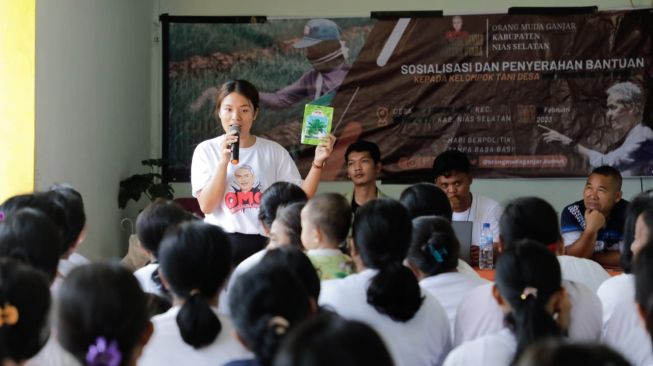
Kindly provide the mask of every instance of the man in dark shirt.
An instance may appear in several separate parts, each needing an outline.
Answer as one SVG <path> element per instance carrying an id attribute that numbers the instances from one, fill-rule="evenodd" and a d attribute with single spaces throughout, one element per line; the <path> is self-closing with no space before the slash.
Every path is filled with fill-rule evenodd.
<path id="1" fill-rule="evenodd" d="M 621 191 L 622 177 L 618 170 L 609 166 L 601 166 L 594 169 L 588 178 L 584 188 L 583 199 L 566 206 L 561 213 L 561 231 L 564 241 L 567 255 L 593 259 L 604 266 L 613 267 L 619 266 L 620 247 L 623 243 L 623 232 L 626 208 L 629 202 L 623 200 Z"/>

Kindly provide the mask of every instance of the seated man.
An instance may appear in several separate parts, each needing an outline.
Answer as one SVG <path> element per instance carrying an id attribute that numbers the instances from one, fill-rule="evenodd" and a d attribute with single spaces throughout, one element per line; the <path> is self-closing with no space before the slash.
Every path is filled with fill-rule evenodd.
<path id="1" fill-rule="evenodd" d="M 561 230 L 566 248 L 566 254 L 574 256 L 593 259 L 604 266 L 615 267 L 619 266 L 620 247 L 623 241 L 623 230 L 625 222 L 625 214 L 628 202 L 622 199 L 621 185 L 622 179 L 620 172 L 615 168 L 608 166 L 601 166 L 594 169 L 588 178 L 584 188 L 583 199 L 566 206 L 561 213 Z"/>
<path id="2" fill-rule="evenodd" d="M 434 161 L 432 171 L 435 183 L 446 193 L 453 210 L 452 221 L 472 221 L 472 248 L 471 255 L 473 264 L 478 260 L 478 247 L 483 223 L 489 223 L 493 236 L 493 240 L 496 249 L 498 243 L 499 231 L 498 224 L 502 209 L 498 202 L 484 196 L 474 195 L 469 191 L 473 180 L 469 160 L 464 153 L 456 150 L 449 150 L 439 154 Z"/>
<path id="3" fill-rule="evenodd" d="M 360 205 L 361 206 L 374 198 L 387 197 L 376 187 L 376 180 L 381 171 L 380 151 L 378 147 L 375 143 L 364 140 L 359 140 L 349 145 L 345 153 L 345 160 L 347 167 L 347 177 L 354 183 L 354 190 L 345 196 L 350 204 L 354 213 Z"/>

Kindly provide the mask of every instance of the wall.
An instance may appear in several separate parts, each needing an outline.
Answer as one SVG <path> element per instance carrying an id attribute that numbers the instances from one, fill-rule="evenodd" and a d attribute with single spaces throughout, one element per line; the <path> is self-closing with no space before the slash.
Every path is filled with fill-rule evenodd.
<path id="1" fill-rule="evenodd" d="M 249 0 L 213 2 L 197 0 L 158 0 L 159 13 L 168 13 L 172 15 L 242 15 L 295 16 L 307 17 L 317 15 L 328 17 L 351 16 L 369 16 L 370 10 L 425 10 L 442 9 L 447 14 L 482 13 L 495 13 L 506 12 L 510 6 L 578 6 L 597 5 L 600 10 L 622 9 L 636 7 L 653 7 L 653 1 L 602 0 L 594 1 L 562 0 L 536 1 L 481 1 L 477 0 L 459 1 L 438 1 L 410 0 L 401 2 L 364 0 L 352 2 L 348 0 L 316 1 L 299 2 L 292 0 L 278 0 L 274 2 L 260 2 Z M 473 182 L 472 192 L 494 198 L 501 202 L 505 202 L 513 198 L 526 195 L 535 195 L 545 198 L 559 211 L 567 204 L 581 198 L 585 179 L 502 179 L 484 180 L 478 179 Z M 653 188 L 653 179 L 630 178 L 625 180 L 623 187 L 624 197 L 631 198 L 643 189 Z M 331 191 L 344 193 L 351 189 L 351 184 L 344 182 L 322 182 L 319 188 L 319 192 Z M 381 191 L 396 198 L 406 186 L 402 185 L 381 185 Z M 190 196 L 190 188 L 188 184 L 174 184 L 178 196 Z M 160 129 L 153 129 L 153 147 L 155 142 L 160 145 Z M 160 90 L 160 76 L 153 80 L 153 90 Z M 153 120 L 153 126 L 160 126 L 160 120 Z M 161 58 L 154 60 L 153 64 L 159 62 Z"/>
<path id="2" fill-rule="evenodd" d="M 78 189 L 85 199 L 89 228 L 87 240 L 80 249 L 83 254 L 96 258 L 120 255 L 125 242 L 120 229 L 121 212 L 117 208 L 118 185 L 122 178 L 141 171 L 140 160 L 149 158 L 150 144 L 151 97 L 150 62 L 152 4 L 150 0 L 38 0 L 36 14 L 36 189 L 43 189 L 56 182 L 68 182 Z"/>

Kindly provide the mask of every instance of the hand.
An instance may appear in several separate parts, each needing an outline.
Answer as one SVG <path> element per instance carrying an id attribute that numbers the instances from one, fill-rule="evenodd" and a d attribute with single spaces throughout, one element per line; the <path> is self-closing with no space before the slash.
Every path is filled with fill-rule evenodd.
<path id="1" fill-rule="evenodd" d="M 570 145 L 573 141 L 571 138 L 543 125 L 538 124 L 538 128 L 539 127 L 547 131 L 542 135 L 545 142 L 549 143 L 552 142 L 560 142 L 564 145 Z"/>
<path id="2" fill-rule="evenodd" d="M 222 147 L 222 157 L 221 162 L 229 162 L 231 159 L 231 145 L 238 141 L 239 135 L 238 137 L 235 133 L 237 132 L 231 131 L 233 132 L 228 132 L 224 135 L 225 137 L 222 144 L 221 149 Z"/>
<path id="3" fill-rule="evenodd" d="M 597 232 L 605 226 L 606 222 L 606 218 L 602 213 L 597 210 L 586 209 L 585 214 L 585 220 L 586 224 L 585 226 L 585 230 L 593 233 Z"/>
<path id="4" fill-rule="evenodd" d="M 336 141 L 336 137 L 332 134 L 328 134 L 317 147 L 315 151 L 314 164 L 321 167 L 331 154 L 333 150 L 334 145 Z"/>
<path id="5" fill-rule="evenodd" d="M 470 262 L 469 264 L 474 267 L 478 267 L 479 263 L 479 256 L 480 250 L 479 246 L 475 245 L 471 245 L 470 248 Z"/>

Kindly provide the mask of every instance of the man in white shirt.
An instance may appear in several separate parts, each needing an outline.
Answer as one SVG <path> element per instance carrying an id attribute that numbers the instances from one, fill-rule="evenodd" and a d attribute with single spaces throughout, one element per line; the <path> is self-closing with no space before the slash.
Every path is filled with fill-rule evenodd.
<path id="1" fill-rule="evenodd" d="M 499 233 L 498 223 L 502 209 L 497 201 L 480 195 L 473 195 L 470 190 L 473 179 L 470 162 L 465 153 L 455 150 L 449 150 L 440 154 L 434 161 L 432 171 L 435 184 L 446 193 L 453 210 L 452 221 L 469 221 L 473 222 L 472 231 L 472 239 L 471 258 L 474 265 L 478 260 L 478 248 L 481 230 L 484 223 L 489 223 L 493 235 L 495 250 L 497 246 Z"/>

